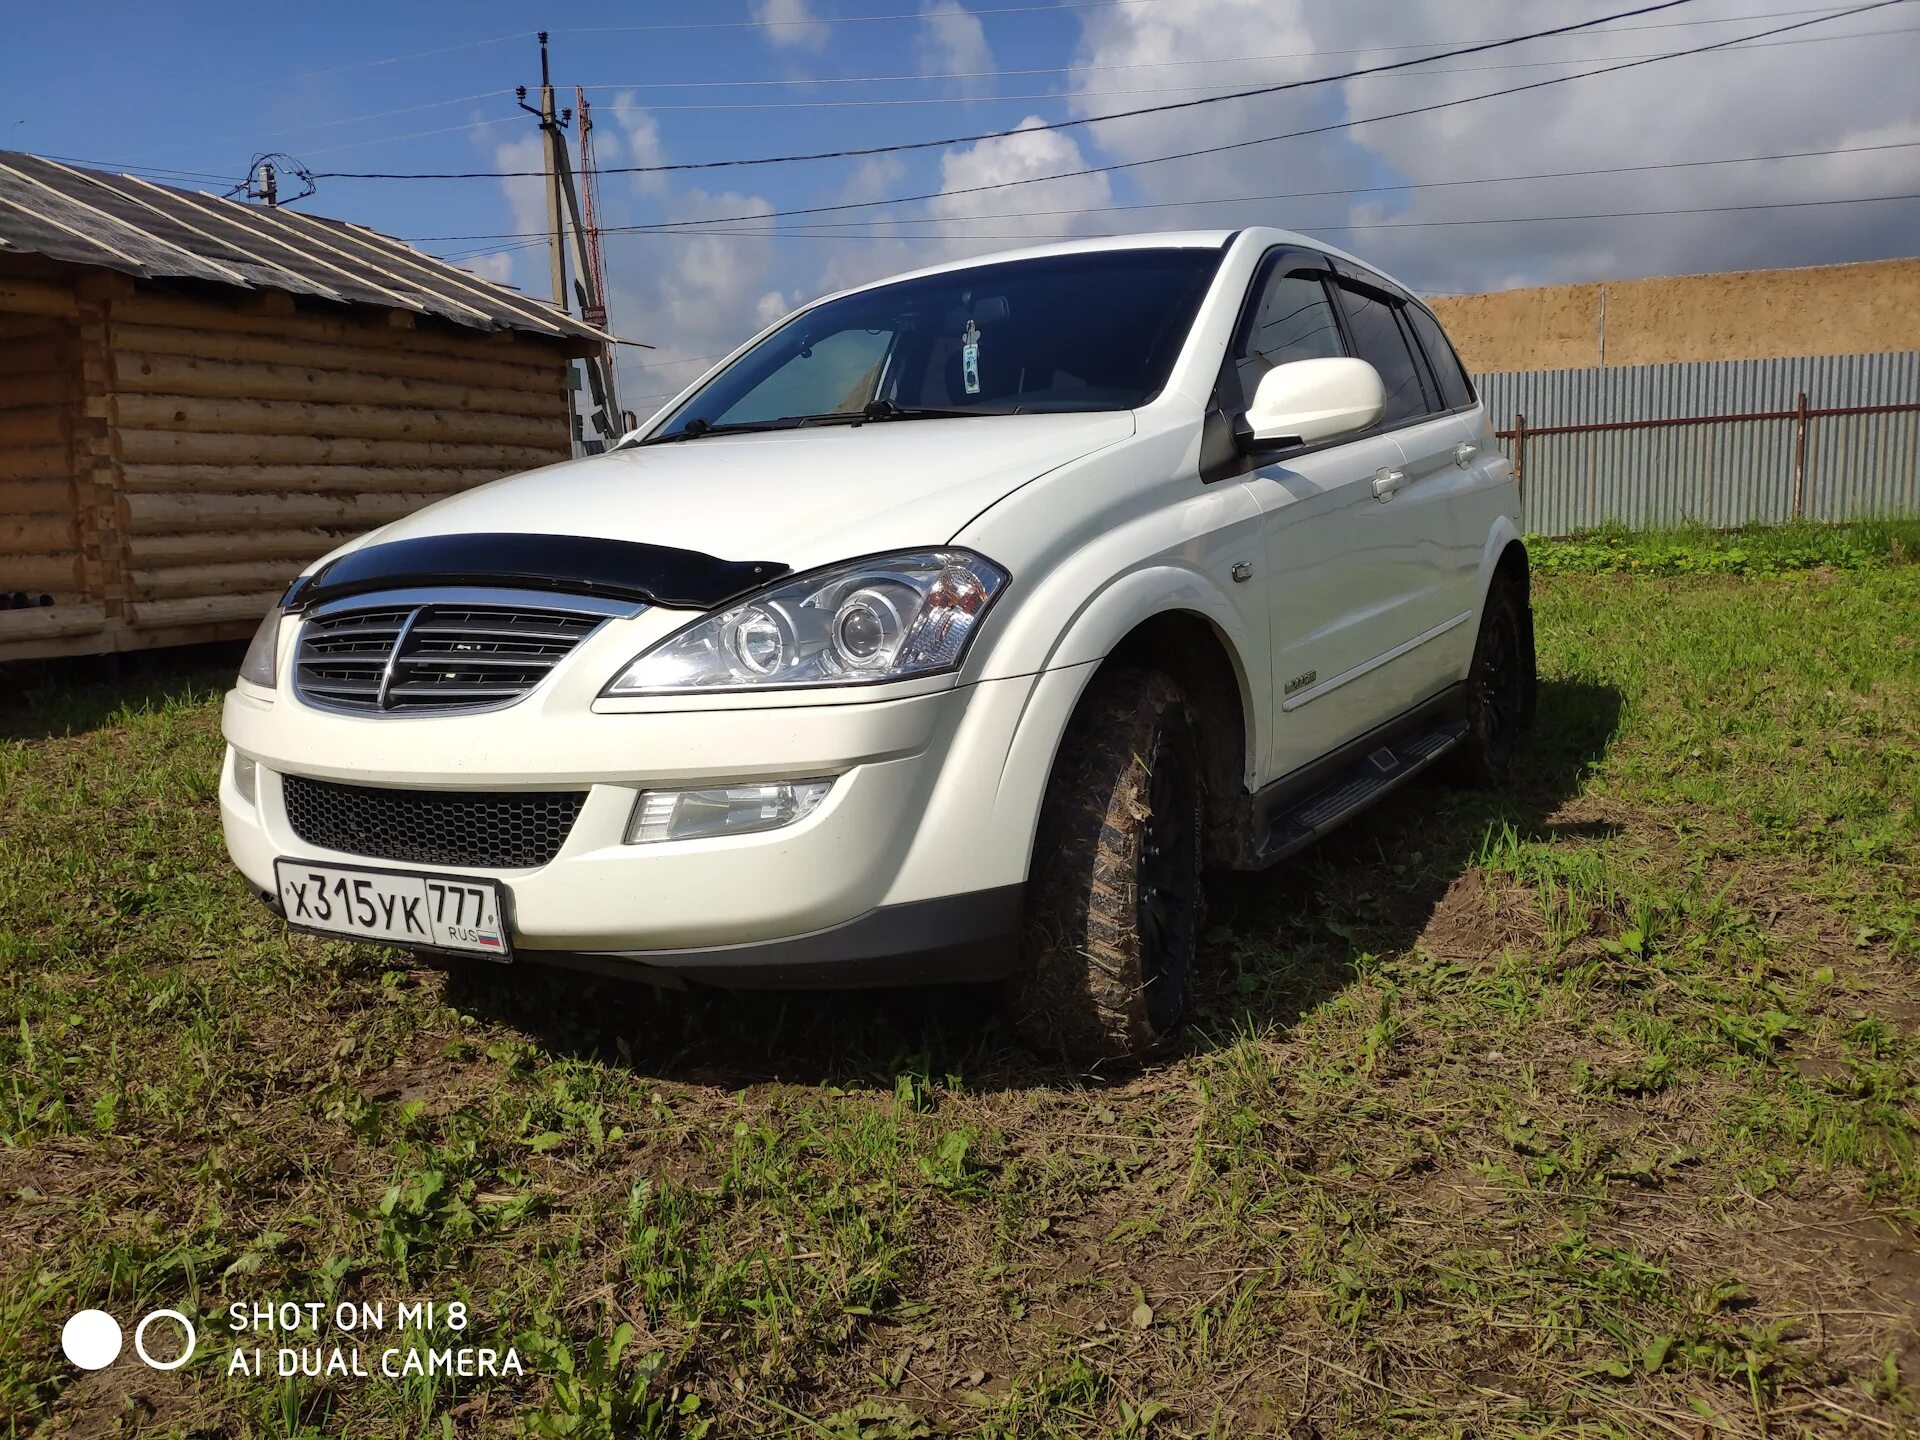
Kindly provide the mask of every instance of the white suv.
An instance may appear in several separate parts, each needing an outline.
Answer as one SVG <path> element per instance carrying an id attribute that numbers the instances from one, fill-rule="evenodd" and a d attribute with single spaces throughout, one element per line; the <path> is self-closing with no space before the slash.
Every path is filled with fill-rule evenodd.
<path id="1" fill-rule="evenodd" d="M 258 633 L 225 708 L 224 828 L 234 863 L 294 926 L 432 951 L 555 963 L 675 984 L 819 986 L 1002 980 L 1023 1034 L 1084 1061 L 1143 1055 L 1178 1029 L 1186 1007 L 1207 865 L 1257 869 L 1279 861 L 1440 758 L 1485 783 L 1499 782 L 1534 703 L 1532 633 L 1516 485 L 1460 363 L 1431 313 L 1401 287 L 1349 256 L 1280 230 L 1106 238 L 939 266 L 818 301 L 756 336 L 611 453 L 491 483 L 436 504 L 336 551 L 298 579 Z"/>

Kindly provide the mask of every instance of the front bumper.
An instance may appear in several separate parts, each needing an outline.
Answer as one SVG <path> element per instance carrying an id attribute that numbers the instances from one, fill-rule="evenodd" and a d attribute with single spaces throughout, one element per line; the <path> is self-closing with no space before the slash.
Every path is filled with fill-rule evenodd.
<path id="1" fill-rule="evenodd" d="M 413 718 L 348 716 L 313 709 L 282 693 L 270 702 L 240 689 L 228 695 L 224 726 L 229 743 L 259 766 L 252 802 L 239 792 L 229 756 L 220 790 L 226 845 L 255 889 L 272 896 L 278 857 L 494 877 L 510 891 L 514 950 L 521 956 L 658 979 L 678 976 L 735 985 L 821 985 L 988 978 L 1007 973 L 1016 955 L 1019 899 L 1030 855 L 1033 818 L 1057 736 L 1086 676 L 1077 667 L 874 703 L 626 714 L 556 713 L 531 703 L 490 714 Z M 295 834 L 282 801 L 281 776 L 290 773 L 369 786 L 472 791 L 582 789 L 587 798 L 553 861 L 528 869 L 420 865 L 330 851 Z M 626 845 L 625 827 L 641 790 L 747 780 L 834 776 L 833 790 L 812 814 L 782 829 L 723 838 Z M 1052 725 L 1041 747 L 1028 742 Z"/>
<path id="2" fill-rule="evenodd" d="M 719 946 L 615 952 L 524 949 L 517 954 L 526 961 L 675 988 L 693 983 L 720 988 L 828 989 L 994 981 L 1008 976 L 1019 948 L 1024 886 L 1013 886 L 877 908 L 844 923 L 805 935 Z M 272 891 L 262 890 L 260 899 L 284 919 L 282 903 Z"/>

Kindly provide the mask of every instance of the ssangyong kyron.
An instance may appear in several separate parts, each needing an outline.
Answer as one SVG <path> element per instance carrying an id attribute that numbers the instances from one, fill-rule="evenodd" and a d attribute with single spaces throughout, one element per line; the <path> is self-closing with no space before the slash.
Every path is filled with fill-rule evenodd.
<path id="1" fill-rule="evenodd" d="M 1278 230 L 1105 238 L 938 266 L 809 304 L 752 339 L 612 451 L 457 494 L 337 550 L 297 579 L 258 632 L 225 707 L 224 827 L 233 860 L 265 900 L 302 929 L 496 961 L 547 961 L 671 983 L 785 987 L 1001 980 L 1022 1034 L 1085 1061 L 1146 1054 L 1181 1025 L 1200 923 L 1204 867 L 1268 867 L 1437 761 L 1496 785 L 1534 705 L 1532 629 L 1517 487 L 1461 363 L 1427 306 L 1355 258 Z"/>

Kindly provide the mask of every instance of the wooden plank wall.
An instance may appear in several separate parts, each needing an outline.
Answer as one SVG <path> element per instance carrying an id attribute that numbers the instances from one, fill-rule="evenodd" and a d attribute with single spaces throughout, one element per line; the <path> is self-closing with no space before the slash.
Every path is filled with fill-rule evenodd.
<path id="1" fill-rule="evenodd" d="M 106 623 L 97 556 L 91 544 L 90 499 L 78 474 L 76 451 L 85 425 L 79 366 L 80 305 L 71 286 L 28 278 L 0 278 L 0 656 L 95 648 Z M 28 608 L 16 608 L 18 597 L 25 597 Z"/>
<path id="2" fill-rule="evenodd" d="M 74 334 L 77 359 L 101 372 L 99 453 L 79 456 L 79 469 L 100 475 L 107 499 L 95 518 L 103 555 L 88 600 L 105 606 L 109 640 L 71 649 L 127 649 L 245 634 L 303 565 L 345 540 L 462 488 L 569 457 L 563 352 L 533 339 L 401 326 L 382 314 L 352 317 L 245 309 L 210 300 L 146 292 L 119 283 L 96 329 L 83 313 Z M 0 537 L 29 522 L 51 542 L 53 530 L 11 502 L 30 496 L 0 490 Z M 47 422 L 20 421 L 19 434 L 37 436 Z M 51 354 L 21 364 L 38 378 Z"/>

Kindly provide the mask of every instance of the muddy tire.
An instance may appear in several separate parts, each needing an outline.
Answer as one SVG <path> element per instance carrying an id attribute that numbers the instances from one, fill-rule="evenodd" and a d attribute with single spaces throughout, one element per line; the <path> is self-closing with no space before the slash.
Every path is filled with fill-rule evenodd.
<path id="1" fill-rule="evenodd" d="M 1451 774 L 1456 783 L 1473 788 L 1496 789 L 1506 784 L 1519 741 L 1534 715 L 1536 684 L 1532 621 L 1525 580 L 1505 575 L 1494 581 L 1486 601 L 1467 683 L 1467 735 L 1449 758 Z"/>
<path id="2" fill-rule="evenodd" d="M 1203 904 L 1201 840 L 1203 785 L 1194 714 L 1178 684 L 1158 671 L 1121 669 L 1100 673 L 1068 726 L 1044 796 L 1030 876 L 1021 971 L 1010 984 L 1010 1009 L 1018 1034 L 1037 1049 L 1086 1065 L 1142 1059 L 1168 1043 L 1185 1019 Z"/>

